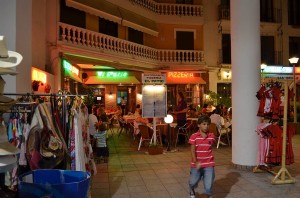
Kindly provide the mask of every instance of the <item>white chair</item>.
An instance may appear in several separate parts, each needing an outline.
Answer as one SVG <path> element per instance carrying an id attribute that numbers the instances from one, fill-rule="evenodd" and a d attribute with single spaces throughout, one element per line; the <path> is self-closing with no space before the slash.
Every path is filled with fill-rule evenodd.
<path id="1" fill-rule="evenodd" d="M 217 139 L 218 137 L 217 146 L 218 149 L 220 144 L 224 145 L 228 145 L 226 144 L 230 145 L 230 141 L 229 136 L 230 129 L 228 128 L 221 128 L 221 127 L 219 128 L 216 126 L 218 132 Z M 226 136 L 227 140 L 227 144 L 221 141 L 221 138 L 224 136 Z"/>
<path id="2" fill-rule="evenodd" d="M 147 125 L 141 124 L 138 126 L 141 135 L 139 144 L 138 149 L 139 152 L 141 145 L 144 141 L 149 141 L 149 144 L 152 140 L 152 138 L 149 132 L 149 127 Z"/>

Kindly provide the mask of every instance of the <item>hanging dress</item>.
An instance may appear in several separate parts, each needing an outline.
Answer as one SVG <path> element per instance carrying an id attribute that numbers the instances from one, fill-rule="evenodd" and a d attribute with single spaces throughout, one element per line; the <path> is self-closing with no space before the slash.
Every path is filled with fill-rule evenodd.
<path id="1" fill-rule="evenodd" d="M 262 130 L 266 127 L 270 125 L 270 123 L 261 123 L 257 125 L 256 130 L 256 131 L 260 137 L 259 140 L 258 148 L 257 159 L 257 164 L 260 165 L 266 165 L 265 160 L 266 162 L 266 156 L 269 146 L 269 140 L 262 132 Z"/>
<path id="2" fill-rule="evenodd" d="M 265 91 L 266 89 L 264 85 L 262 85 L 260 89 L 257 93 L 256 96 L 259 101 L 259 108 L 257 114 L 257 116 L 263 117 L 264 116 L 264 112 L 265 102 L 266 101 L 265 96 Z"/>
<path id="3" fill-rule="evenodd" d="M 82 125 L 79 113 L 77 110 L 74 110 L 74 119 L 73 123 L 75 140 L 75 170 L 80 171 L 86 171 L 85 162 L 85 157 L 83 140 L 82 127 Z"/>
<path id="4" fill-rule="evenodd" d="M 265 162 L 266 164 L 279 165 L 281 164 L 282 146 L 282 137 L 283 131 L 282 127 L 281 127 L 276 124 L 272 124 L 268 126 L 261 130 L 262 134 L 269 138 L 269 148 L 266 155 L 266 160 Z"/>

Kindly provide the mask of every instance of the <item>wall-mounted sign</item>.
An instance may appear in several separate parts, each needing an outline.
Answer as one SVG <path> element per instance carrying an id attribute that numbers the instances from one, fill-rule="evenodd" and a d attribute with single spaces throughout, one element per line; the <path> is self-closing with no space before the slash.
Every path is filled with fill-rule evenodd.
<path id="1" fill-rule="evenodd" d="M 47 81 L 47 74 L 41 70 L 35 69 L 37 68 L 32 68 L 32 82 L 33 80 L 40 81 L 43 83 L 46 83 Z"/>
<path id="2" fill-rule="evenodd" d="M 72 72 L 72 73 L 77 75 L 78 77 L 79 73 L 79 69 L 78 69 L 70 64 L 68 61 L 64 60 L 62 62 L 64 69 L 68 71 L 68 72 Z"/>
<path id="3" fill-rule="evenodd" d="M 170 78 L 187 78 L 194 77 L 194 73 L 192 72 L 167 72 L 167 77 Z"/>
<path id="4" fill-rule="evenodd" d="M 268 66 L 261 72 L 266 73 L 274 73 L 289 74 L 293 73 L 293 67 L 279 66 Z M 295 67 L 295 73 L 300 73 L 300 67 Z"/>
<path id="5" fill-rule="evenodd" d="M 104 77 L 119 78 L 123 78 L 128 77 L 128 72 L 124 71 L 99 71 L 101 72 L 97 72 L 97 76 L 100 77 Z"/>
<path id="6" fill-rule="evenodd" d="M 291 74 L 280 75 L 276 74 L 265 74 L 264 77 L 265 79 L 277 81 L 275 80 L 293 80 L 293 75 Z M 296 75 L 295 78 L 297 80 L 299 80 L 299 76 Z"/>
<path id="7" fill-rule="evenodd" d="M 166 75 L 164 74 L 142 74 L 142 83 L 145 84 L 165 84 L 166 82 Z"/>

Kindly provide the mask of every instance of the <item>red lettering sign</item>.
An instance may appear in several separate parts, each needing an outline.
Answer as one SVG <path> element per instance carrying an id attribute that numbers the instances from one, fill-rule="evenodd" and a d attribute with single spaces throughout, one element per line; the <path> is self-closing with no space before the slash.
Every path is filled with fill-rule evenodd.
<path id="1" fill-rule="evenodd" d="M 168 78 L 187 78 L 194 77 L 194 74 L 191 72 L 168 72 L 167 75 Z"/>

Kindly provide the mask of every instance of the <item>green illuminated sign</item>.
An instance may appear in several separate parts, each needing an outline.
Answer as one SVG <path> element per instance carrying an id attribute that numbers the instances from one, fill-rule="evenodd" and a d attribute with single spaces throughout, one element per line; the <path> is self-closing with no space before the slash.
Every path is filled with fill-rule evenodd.
<path id="1" fill-rule="evenodd" d="M 119 71 L 100 71 L 102 72 L 97 72 L 97 76 L 100 77 L 104 77 L 117 78 L 121 78 L 128 77 L 128 72 L 122 71 L 117 72 Z"/>
<path id="2" fill-rule="evenodd" d="M 62 62 L 64 68 L 69 71 L 76 74 L 78 77 L 79 73 L 79 70 L 75 67 L 72 66 L 68 61 L 64 60 Z"/>

